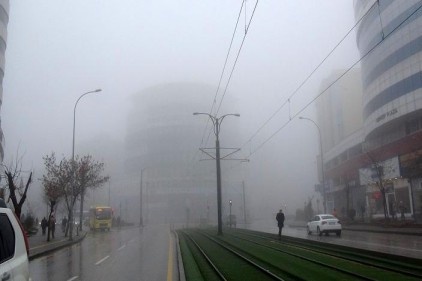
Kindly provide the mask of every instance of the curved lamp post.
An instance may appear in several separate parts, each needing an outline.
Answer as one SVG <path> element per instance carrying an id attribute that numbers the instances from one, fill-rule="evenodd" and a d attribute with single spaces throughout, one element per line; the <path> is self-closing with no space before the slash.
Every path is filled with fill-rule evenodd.
<path id="1" fill-rule="evenodd" d="M 73 131 L 72 152 L 72 164 L 74 164 L 74 160 L 75 154 L 74 156 L 75 144 L 75 136 L 76 116 L 76 109 L 79 102 L 81 98 L 91 93 L 95 93 L 103 91 L 100 89 L 95 89 L 97 90 L 89 91 L 81 95 L 77 100 L 74 106 L 73 123 Z M 74 238 L 72 237 L 73 231 L 73 219 L 74 221 L 73 214 L 73 209 L 72 207 L 71 214 L 71 218 L 69 218 L 70 226 L 70 230 L 69 239 L 71 240 Z M 81 204 L 80 225 L 80 230 L 82 230 L 82 225 L 83 197 L 83 192 L 81 192 Z M 72 180 L 72 198 L 74 195 L 75 189 L 74 182 L 74 177 Z"/>
<path id="2" fill-rule="evenodd" d="M 321 164 L 322 182 L 323 204 L 324 212 L 325 213 L 327 213 L 326 206 L 326 199 L 325 180 L 325 176 L 324 167 L 323 156 L 322 137 L 320 128 L 315 121 L 309 118 L 303 117 L 298 117 L 300 118 L 298 119 L 307 120 L 313 123 L 316 127 L 318 131 L 319 137 L 320 150 Z"/>
<path id="3" fill-rule="evenodd" d="M 221 179 L 220 156 L 219 135 L 221 124 L 225 117 L 229 116 L 233 116 L 240 117 L 240 114 L 226 114 L 222 116 L 218 117 L 212 116 L 211 114 L 207 113 L 196 112 L 192 114 L 195 115 L 207 115 L 211 120 L 213 124 L 213 127 L 214 133 L 216 137 L 216 159 L 217 181 L 217 197 L 218 219 L 218 235 L 222 235 L 222 206 Z"/>
<path id="4" fill-rule="evenodd" d="M 230 229 L 232 226 L 232 200 L 229 200 L 229 204 L 230 210 L 229 215 L 229 219 Z"/>
<path id="5" fill-rule="evenodd" d="M 146 167 L 145 167 L 141 169 L 140 182 L 140 227 L 142 227 L 144 226 L 143 219 L 143 174 Z"/>

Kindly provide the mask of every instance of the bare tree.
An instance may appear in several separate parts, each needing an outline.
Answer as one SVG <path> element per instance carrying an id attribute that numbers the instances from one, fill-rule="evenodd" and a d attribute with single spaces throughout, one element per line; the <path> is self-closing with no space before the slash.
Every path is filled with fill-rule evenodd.
<path id="1" fill-rule="evenodd" d="M 58 164 L 56 164 L 56 158 L 54 152 L 50 156 L 46 156 L 43 158 L 46 171 L 42 178 L 42 182 L 44 187 L 44 193 L 50 207 L 50 211 L 48 217 L 49 222 L 57 204 L 64 196 L 65 198 L 66 190 L 68 188 L 69 176 L 66 171 L 66 161 L 62 161 Z M 51 240 L 50 239 L 50 222 L 48 225 L 48 230 L 47 241 Z M 67 236 L 67 231 L 64 235 Z"/>
<path id="2" fill-rule="evenodd" d="M 77 184 L 81 196 L 80 209 L 80 221 L 79 226 L 82 231 L 83 217 L 83 210 L 84 196 L 86 192 L 87 188 L 94 189 L 100 187 L 109 180 L 109 176 L 100 176 L 104 169 L 104 164 L 94 160 L 90 154 L 81 158 L 77 165 L 77 170 L 76 174 Z"/>
<path id="3" fill-rule="evenodd" d="M 386 190 L 384 184 L 384 174 L 383 167 L 380 161 L 377 160 L 373 152 L 367 152 L 366 154 L 371 163 L 372 167 L 372 170 L 375 171 L 376 179 L 377 179 L 376 184 L 378 188 L 381 193 L 381 195 L 383 206 L 384 216 L 385 220 L 388 220 L 387 204 L 386 199 Z"/>
<path id="4" fill-rule="evenodd" d="M 42 179 L 45 190 L 46 196 L 52 200 L 51 202 L 57 202 L 58 199 L 63 198 L 67 209 L 69 221 L 69 239 L 72 240 L 73 230 L 73 208 L 77 199 L 81 193 L 86 191 L 86 188 L 96 188 L 108 181 L 108 177 L 100 176 L 103 170 L 104 164 L 94 161 L 91 156 L 85 156 L 80 159 L 77 155 L 73 161 L 64 157 L 58 164 L 54 153 L 51 154 L 43 157 L 46 171 Z"/>
<path id="5" fill-rule="evenodd" d="M 7 188 L 9 192 L 9 196 L 7 200 L 8 202 L 11 201 L 13 205 L 15 214 L 19 218 L 21 217 L 22 207 L 26 200 L 27 196 L 27 192 L 32 181 L 32 170 L 30 173 L 25 185 L 19 185 L 18 181 L 22 180 L 21 172 L 22 174 L 21 158 L 16 157 L 18 158 L 8 166 L 6 165 L 2 165 L 4 170 L 5 177 L 7 182 Z"/>

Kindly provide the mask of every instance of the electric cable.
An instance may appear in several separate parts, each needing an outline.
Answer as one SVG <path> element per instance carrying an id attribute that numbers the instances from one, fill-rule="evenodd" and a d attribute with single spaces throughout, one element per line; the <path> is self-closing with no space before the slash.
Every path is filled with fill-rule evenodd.
<path id="1" fill-rule="evenodd" d="M 239 12 L 233 32 L 231 40 L 226 56 L 224 64 L 222 70 L 217 88 L 215 93 L 210 111 L 210 115 L 211 115 L 215 105 L 216 105 L 217 96 L 219 91 L 222 80 L 226 67 L 227 63 L 234 39 L 238 25 L 242 11 L 244 6 L 245 0 L 242 0 L 242 4 L 240 8 Z M 206 123 L 204 130 L 202 134 L 200 146 L 198 147 L 202 147 L 204 143 L 204 138 L 208 128 L 209 123 L 210 121 L 208 117 Z M 192 163 L 196 163 L 195 159 L 196 159 L 199 152 L 197 149 L 192 159 Z M 205 142 L 208 142 L 209 136 L 208 134 L 207 141 Z"/>
<path id="2" fill-rule="evenodd" d="M 218 114 L 225 96 L 235 68 L 243 46 L 249 29 L 251 23 L 255 13 L 256 8 L 258 4 L 259 0 L 257 0 L 254 7 L 252 14 L 246 29 L 239 49 L 237 53 L 236 58 L 231 71 L 227 82 L 221 99 L 218 107 L 215 114 L 214 113 L 215 118 Z M 206 143 L 208 143 L 209 138 L 211 134 L 211 131 L 209 131 L 207 138 L 205 142 Z"/>
<path id="3" fill-rule="evenodd" d="M 256 153 L 259 150 L 270 140 L 289 124 L 291 121 L 306 109 L 313 103 L 322 95 L 335 84 L 369 54 L 375 49 L 400 27 L 412 16 L 422 8 L 421 4 L 417 9 L 408 16 L 389 33 L 386 35 L 376 44 L 370 49 L 358 60 L 330 84 L 299 111 L 295 114 L 288 120 L 278 129 L 269 137 L 263 142 L 254 150 L 249 154 L 249 157 Z"/>
<path id="4" fill-rule="evenodd" d="M 284 103 L 265 121 L 258 129 L 242 146 L 243 147 L 253 139 L 271 120 L 279 113 L 281 109 L 283 109 L 285 105 L 289 103 L 290 101 L 314 74 L 324 63 L 334 52 L 340 45 L 349 35 L 363 19 L 363 18 L 367 16 L 377 2 L 374 2 L 374 3 L 368 10 L 355 24 L 343 37 L 334 47 L 325 57 L 313 70 L 302 82 L 292 93 Z"/>

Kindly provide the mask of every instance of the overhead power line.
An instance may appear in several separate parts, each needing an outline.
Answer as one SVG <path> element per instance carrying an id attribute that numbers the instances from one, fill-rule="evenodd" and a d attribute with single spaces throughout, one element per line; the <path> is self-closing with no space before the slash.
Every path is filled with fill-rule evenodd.
<path id="1" fill-rule="evenodd" d="M 374 3 L 368 10 L 355 24 L 343 37 L 333 48 L 325 57 L 313 70 L 301 83 L 290 95 L 287 100 L 283 102 L 281 106 L 262 124 L 242 146 L 243 147 L 248 143 L 255 137 L 256 137 L 261 130 L 283 109 L 298 92 L 324 63 L 334 52 L 341 44 L 350 34 L 363 19 L 365 17 L 366 17 L 373 8 L 377 2 L 374 2 Z"/>
<path id="2" fill-rule="evenodd" d="M 239 49 L 234 63 L 224 91 L 223 95 L 221 99 L 215 115 L 217 115 L 220 109 L 228 88 L 230 82 L 239 57 L 241 51 L 243 46 L 250 27 L 250 25 L 254 16 L 259 0 L 256 1 L 250 20 L 249 21 L 249 22 L 245 28 L 245 33 L 243 37 L 241 45 Z"/>
<path id="3" fill-rule="evenodd" d="M 358 60 L 337 78 L 307 104 L 287 121 L 269 137 L 263 142 L 254 150 L 250 152 L 249 157 L 256 153 L 259 150 L 270 140 L 288 125 L 291 121 L 293 119 L 299 115 L 313 103 L 322 95 L 342 78 L 361 61 L 369 54 L 374 50 L 383 42 L 388 38 L 398 29 L 411 17 L 421 9 L 422 5 L 420 5 L 416 10 L 409 15 L 389 33 L 381 38 L 381 40 L 370 49 Z"/>
<path id="4" fill-rule="evenodd" d="M 240 8 L 235 27 L 233 31 L 233 32 L 230 44 L 228 49 L 223 67 L 221 73 L 216 91 L 213 100 L 211 108 L 209 113 L 212 114 L 213 109 L 216 104 L 216 101 L 220 87 L 222 80 L 226 67 L 229 56 L 234 39 L 238 25 L 239 21 L 245 2 L 245 0 L 243 0 Z M 205 134 L 208 128 L 209 120 L 208 118 L 207 121 L 202 137 L 200 146 L 204 145 L 203 144 Z"/>
<path id="5" fill-rule="evenodd" d="M 239 57 L 245 41 L 251 23 L 255 13 L 259 0 L 257 0 L 254 7 L 251 17 L 248 24 L 245 27 L 245 33 L 242 39 L 242 41 L 236 56 L 236 58 L 231 70 L 229 77 L 227 82 L 221 99 L 218 107 L 214 116 L 217 116 L 221 107 L 223 101 L 227 91 L 230 82 L 237 63 Z M 211 131 L 209 131 L 207 138 L 205 142 L 206 143 L 208 143 L 209 138 L 211 134 Z M 242 1 L 245 2 L 247 1 Z M 245 10 L 246 12 L 246 7 Z"/>

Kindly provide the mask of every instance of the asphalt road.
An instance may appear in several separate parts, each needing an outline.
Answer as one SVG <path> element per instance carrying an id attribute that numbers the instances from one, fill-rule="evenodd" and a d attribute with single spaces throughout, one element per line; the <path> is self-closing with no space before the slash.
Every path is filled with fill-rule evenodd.
<path id="1" fill-rule="evenodd" d="M 30 262 L 30 272 L 33 281 L 43 281 L 50 280 L 54 281 L 89 280 L 170 280 L 177 280 L 177 273 L 175 259 L 176 253 L 174 245 L 174 240 L 171 236 L 168 225 L 158 225 L 139 228 L 114 229 L 108 232 L 89 233 L 81 243 L 55 252 L 47 256 L 35 259 Z"/>
<path id="2" fill-rule="evenodd" d="M 422 236 L 385 233 L 377 233 L 358 231 L 353 231 L 343 230 L 341 237 L 338 237 L 334 234 L 320 236 L 316 235 L 317 234 L 308 235 L 305 227 L 287 227 L 289 226 L 283 228 L 283 235 L 286 235 L 301 238 L 315 240 L 323 242 L 359 248 L 398 255 L 412 257 L 422 259 Z M 256 230 L 271 233 L 278 233 L 278 229 L 276 225 L 273 221 L 261 221 L 249 226 L 248 229 Z"/>

